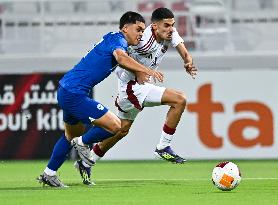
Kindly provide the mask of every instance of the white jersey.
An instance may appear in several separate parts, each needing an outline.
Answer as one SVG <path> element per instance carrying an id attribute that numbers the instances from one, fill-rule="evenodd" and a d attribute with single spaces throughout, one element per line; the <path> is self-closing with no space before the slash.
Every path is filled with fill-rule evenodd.
<path id="1" fill-rule="evenodd" d="M 128 50 L 129 56 L 130 56 L 138 62 L 149 68 L 153 69 L 157 69 L 165 54 L 169 46 L 171 46 L 175 47 L 179 44 L 185 41 L 183 41 L 183 40 L 178 33 L 174 27 L 174 32 L 173 32 L 171 41 L 167 41 L 165 40 L 159 43 L 156 40 L 155 35 L 152 29 L 151 25 L 149 25 L 145 30 L 143 34 L 142 38 L 140 42 L 137 46 L 130 46 Z M 131 80 L 135 80 L 135 76 L 134 73 L 128 71 L 118 66 L 116 69 L 116 73 L 119 79 L 123 82 L 128 82 Z"/>

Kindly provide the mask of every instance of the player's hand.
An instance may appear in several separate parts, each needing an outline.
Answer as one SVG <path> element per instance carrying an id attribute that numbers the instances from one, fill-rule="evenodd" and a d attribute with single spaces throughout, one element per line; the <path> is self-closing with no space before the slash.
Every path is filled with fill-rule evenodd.
<path id="1" fill-rule="evenodd" d="M 163 82 L 164 78 L 164 76 L 162 72 L 154 70 L 153 71 L 152 69 L 153 73 L 151 76 L 153 77 L 155 83 L 157 79 L 159 82 Z"/>
<path id="2" fill-rule="evenodd" d="M 193 63 L 193 59 L 191 58 L 190 57 L 187 61 L 187 62 L 184 63 L 184 68 L 185 68 L 187 73 L 190 75 L 191 75 L 191 76 L 194 80 L 197 74 L 198 69 L 197 69 Z"/>
<path id="3" fill-rule="evenodd" d="M 136 77 L 138 84 L 144 84 L 145 82 L 149 82 L 150 80 L 150 75 L 144 72 L 136 72 Z"/>
<path id="4" fill-rule="evenodd" d="M 164 76 L 162 72 L 153 70 L 148 68 L 146 71 L 147 72 L 136 72 L 137 83 L 138 82 L 140 84 L 144 84 L 146 82 L 150 82 L 151 77 L 153 77 L 155 83 L 157 79 L 159 82 L 163 82 Z"/>

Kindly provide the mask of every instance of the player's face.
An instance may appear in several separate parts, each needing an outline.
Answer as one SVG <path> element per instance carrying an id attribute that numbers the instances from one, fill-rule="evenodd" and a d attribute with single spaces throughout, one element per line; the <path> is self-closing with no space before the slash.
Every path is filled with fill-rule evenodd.
<path id="1" fill-rule="evenodd" d="M 126 39 L 128 43 L 128 44 L 133 46 L 138 45 L 143 35 L 144 30 L 145 28 L 145 24 L 142 22 L 136 21 L 136 24 L 128 24 L 124 26 L 123 31 L 125 35 Z"/>
<path id="2" fill-rule="evenodd" d="M 164 19 L 160 21 L 156 22 L 153 23 L 152 26 L 156 34 L 157 40 L 160 41 L 167 40 L 171 40 L 172 38 L 173 31 L 173 27 L 175 23 L 175 22 L 174 18 L 170 18 L 168 19 Z"/>

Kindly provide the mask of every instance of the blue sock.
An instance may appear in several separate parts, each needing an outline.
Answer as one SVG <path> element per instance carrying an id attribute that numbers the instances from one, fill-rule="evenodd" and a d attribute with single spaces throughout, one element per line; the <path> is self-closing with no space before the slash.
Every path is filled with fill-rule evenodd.
<path id="1" fill-rule="evenodd" d="M 82 136 L 82 142 L 87 145 L 89 145 L 93 143 L 96 143 L 113 136 L 114 134 L 109 132 L 102 128 L 95 126 L 91 128 L 83 135 Z"/>
<path id="2" fill-rule="evenodd" d="M 54 171 L 56 171 L 59 169 L 66 159 L 72 147 L 70 142 L 66 139 L 65 135 L 63 134 L 60 138 L 56 143 L 53 150 L 52 154 L 47 166 L 50 169 Z"/>

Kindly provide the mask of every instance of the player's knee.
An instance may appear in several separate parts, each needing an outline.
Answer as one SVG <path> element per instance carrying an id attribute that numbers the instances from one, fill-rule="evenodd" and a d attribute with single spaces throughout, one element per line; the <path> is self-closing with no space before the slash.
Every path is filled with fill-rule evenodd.
<path id="1" fill-rule="evenodd" d="M 122 138 L 128 135 L 129 131 L 129 129 L 125 129 L 123 130 L 122 131 L 120 137 L 121 135 L 121 139 Z"/>
<path id="2" fill-rule="evenodd" d="M 183 109 L 185 109 L 187 103 L 185 94 L 181 92 L 178 92 L 176 98 L 176 102 L 177 106 L 178 106 Z"/>
<path id="3" fill-rule="evenodd" d="M 130 128 L 132 124 L 133 123 L 127 122 L 129 123 L 123 122 L 122 121 L 122 125 L 120 137 L 121 139 L 127 135 L 128 135 Z"/>
<path id="4" fill-rule="evenodd" d="M 109 131 L 114 134 L 118 133 L 121 129 L 121 121 L 119 120 L 114 120 L 111 125 Z"/>

